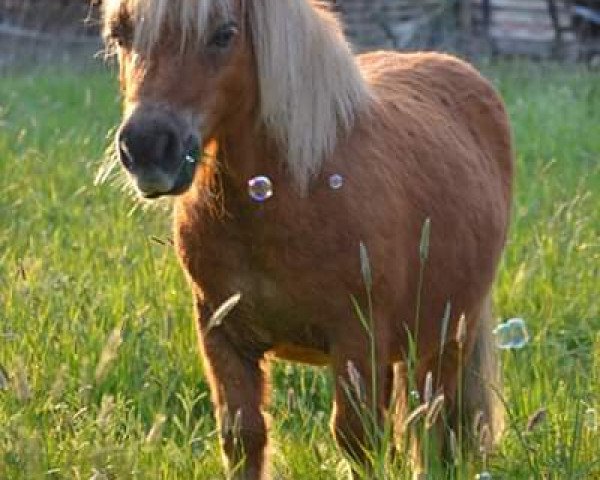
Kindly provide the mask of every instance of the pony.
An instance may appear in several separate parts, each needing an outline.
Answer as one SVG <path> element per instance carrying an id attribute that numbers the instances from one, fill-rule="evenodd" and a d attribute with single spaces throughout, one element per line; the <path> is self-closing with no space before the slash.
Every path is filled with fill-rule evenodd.
<path id="1" fill-rule="evenodd" d="M 104 39 L 118 57 L 124 114 L 114 142 L 117 156 L 134 187 L 143 198 L 174 197 L 174 246 L 193 295 L 201 355 L 211 391 L 226 466 L 235 478 L 250 480 L 268 478 L 268 428 L 269 364 L 273 358 L 330 367 L 335 387 L 331 425 L 336 442 L 354 461 L 367 463 L 368 432 L 348 386 L 360 384 L 364 400 L 380 424 L 389 416 L 394 396 L 400 413 L 408 384 L 422 392 L 432 385 L 443 395 L 449 421 L 438 428 L 442 436 L 459 424 L 458 399 L 462 398 L 464 417 L 471 413 L 497 433 L 502 417 L 494 392 L 499 381 L 491 331 L 490 292 L 507 233 L 510 213 L 513 160 L 510 128 L 503 103 L 492 86 L 472 66 L 452 56 L 436 53 L 373 52 L 354 56 L 335 14 L 323 4 L 312 0 L 104 0 L 103 11 Z M 368 328 L 359 320 L 356 305 L 368 305 Z M 416 353 L 412 374 L 407 367 L 412 351 Z"/>

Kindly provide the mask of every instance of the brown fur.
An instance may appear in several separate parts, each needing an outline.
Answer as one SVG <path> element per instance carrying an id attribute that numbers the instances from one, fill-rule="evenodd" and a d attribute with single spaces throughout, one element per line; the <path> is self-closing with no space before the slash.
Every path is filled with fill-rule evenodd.
<path id="1" fill-rule="evenodd" d="M 266 477 L 267 424 L 265 417 L 267 375 L 266 362 L 270 355 L 283 359 L 331 366 L 336 383 L 333 429 L 338 441 L 349 453 L 359 458 L 364 437 L 361 422 L 349 402 L 343 385 L 349 382 L 347 364 L 351 360 L 363 378 L 370 399 L 369 342 L 349 299 L 353 295 L 364 304 L 364 285 L 360 274 L 359 243 L 367 245 L 373 276 L 373 312 L 377 357 L 378 399 L 382 410 L 390 399 L 393 363 L 406 361 L 409 334 L 418 333 L 417 379 L 422 390 L 426 372 L 437 373 L 441 325 L 445 304 L 451 302 L 452 316 L 439 379 L 434 382 L 443 386 L 448 405 L 453 409 L 457 390 L 457 345 L 453 338 L 458 318 L 462 312 L 467 318 L 466 357 L 476 350 L 478 375 L 467 375 L 469 398 L 494 421 L 486 375 L 493 374 L 488 322 L 481 321 L 505 239 L 509 217 L 512 173 L 511 141 L 506 113 L 495 91 L 473 68 L 451 56 L 431 53 L 403 54 L 382 51 L 356 57 L 363 96 L 353 104 L 352 115 L 340 120 L 339 137 L 322 151 L 328 154 L 303 170 L 290 167 L 285 136 L 275 134 L 261 116 L 260 79 L 247 30 L 242 32 L 227 60 L 217 69 L 206 68 L 210 57 L 183 52 L 163 40 L 141 67 L 132 64 L 127 48 L 120 53 L 126 101 L 126 123 L 132 121 L 131 113 L 148 102 L 160 101 L 194 119 L 204 141 L 217 140 L 217 158 L 207 161 L 196 173 L 194 185 L 175 201 L 175 244 L 195 297 L 201 348 L 221 428 L 225 457 L 230 464 L 244 461 L 238 477 L 249 480 Z M 431 218 L 430 254 L 425 266 L 418 329 L 416 318 L 420 262 L 418 249 L 424 219 Z M 274 185 L 274 198 L 262 204 L 253 203 L 247 193 L 247 180 L 256 175 L 269 175 Z M 207 331 L 207 323 L 214 309 L 239 290 L 243 299 L 220 326 Z M 304 0 L 274 0 L 283 4 L 301 4 L 313 12 L 313 28 L 332 28 L 332 23 L 321 20 L 318 8 Z M 345 182 L 339 191 L 328 187 L 328 176 L 341 173 Z M 232 424 L 237 417 L 243 456 L 234 447 Z M 236 0 L 233 12 L 248 16 L 246 1 Z M 310 173 L 310 188 L 298 187 Z M 342 41 L 336 33 L 330 42 Z M 337 55 L 350 55 L 340 48 Z"/>

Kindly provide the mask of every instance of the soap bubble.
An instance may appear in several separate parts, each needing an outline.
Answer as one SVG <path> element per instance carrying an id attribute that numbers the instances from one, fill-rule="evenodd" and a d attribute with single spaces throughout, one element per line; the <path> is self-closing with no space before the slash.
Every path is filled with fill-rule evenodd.
<path id="1" fill-rule="evenodd" d="M 334 174 L 329 177 L 329 178 L 328 182 L 331 189 L 336 190 L 342 188 L 344 181 L 343 177 L 339 174 Z"/>
<path id="2" fill-rule="evenodd" d="M 496 344 L 499 349 L 520 349 L 527 345 L 530 338 L 525 321 L 521 318 L 512 318 L 507 321 L 497 326 L 493 332 L 496 338 Z"/>
<path id="3" fill-rule="evenodd" d="M 273 186 L 271 180 L 267 177 L 262 175 L 254 177 L 248 181 L 248 191 L 250 196 L 254 201 L 259 202 L 263 202 L 269 199 L 273 196 Z"/>

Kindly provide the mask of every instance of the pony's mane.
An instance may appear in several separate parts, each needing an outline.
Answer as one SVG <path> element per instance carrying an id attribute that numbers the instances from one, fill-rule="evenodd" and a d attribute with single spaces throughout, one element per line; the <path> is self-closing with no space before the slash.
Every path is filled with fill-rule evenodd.
<path id="1" fill-rule="evenodd" d="M 340 136 L 345 134 L 352 128 L 357 111 L 365 107 L 370 96 L 369 89 L 355 61 L 338 19 L 325 4 L 316 0 L 242 0 L 243 11 L 248 20 L 256 61 L 260 92 L 260 114 L 267 131 L 281 148 L 287 168 L 301 191 L 305 191 L 311 178 L 319 172 L 324 161 L 333 151 Z M 134 28 L 133 39 L 140 48 L 150 48 L 157 40 L 165 25 L 180 30 L 183 39 L 200 41 L 211 29 L 212 22 L 232 9 L 232 0 L 109 0 L 105 8 L 105 18 L 116 15 L 124 7 L 133 17 Z"/>
<path id="2" fill-rule="evenodd" d="M 367 86 L 355 61 L 336 16 L 323 5 L 305 0 L 247 0 L 259 76 L 261 113 L 264 123 L 284 151 L 289 171 L 302 192 L 307 188 L 310 178 L 320 171 L 323 162 L 333 151 L 340 135 L 347 133 L 353 125 L 356 112 L 364 106 L 370 95 Z"/>

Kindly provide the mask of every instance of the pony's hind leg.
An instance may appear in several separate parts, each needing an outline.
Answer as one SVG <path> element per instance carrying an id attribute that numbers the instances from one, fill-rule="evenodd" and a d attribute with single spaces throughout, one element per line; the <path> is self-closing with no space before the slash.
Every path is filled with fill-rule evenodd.
<path id="1" fill-rule="evenodd" d="M 201 338 L 202 349 L 206 373 L 209 380 L 220 436 L 224 459 L 228 472 L 228 478 L 239 480 L 261 480 L 267 478 L 266 469 L 267 425 L 263 410 L 266 396 L 264 392 L 267 374 L 263 371 L 262 359 L 243 355 L 239 351 L 219 329 L 215 328 Z"/>
<path id="2" fill-rule="evenodd" d="M 491 312 L 489 308 L 489 300 L 486 300 L 481 308 L 466 316 L 464 335 L 455 336 L 445 344 L 442 354 L 438 353 L 418 361 L 416 373 L 416 381 L 424 403 L 434 404 L 439 393 L 444 395 L 443 407 L 444 415 L 430 416 L 430 431 L 433 435 L 445 460 L 449 463 L 453 463 L 457 454 L 449 440 L 451 429 L 459 441 L 458 448 L 481 448 L 479 434 L 473 430 L 474 424 L 486 427 L 490 444 L 502 428 L 502 417 L 497 396 L 497 389 L 500 384 L 497 361 L 491 332 L 492 328 Z M 432 398 L 423 398 L 425 390 L 431 391 Z M 432 378 L 431 389 L 427 388 L 428 376 Z"/>
<path id="3" fill-rule="evenodd" d="M 389 405 L 393 378 L 392 367 L 379 354 L 374 366 L 365 348 L 336 350 L 332 366 L 335 384 L 335 394 L 332 418 L 332 430 L 335 440 L 352 462 L 353 478 L 369 478 L 373 468 L 373 458 L 385 455 L 391 446 L 384 437 L 384 421 Z"/>

